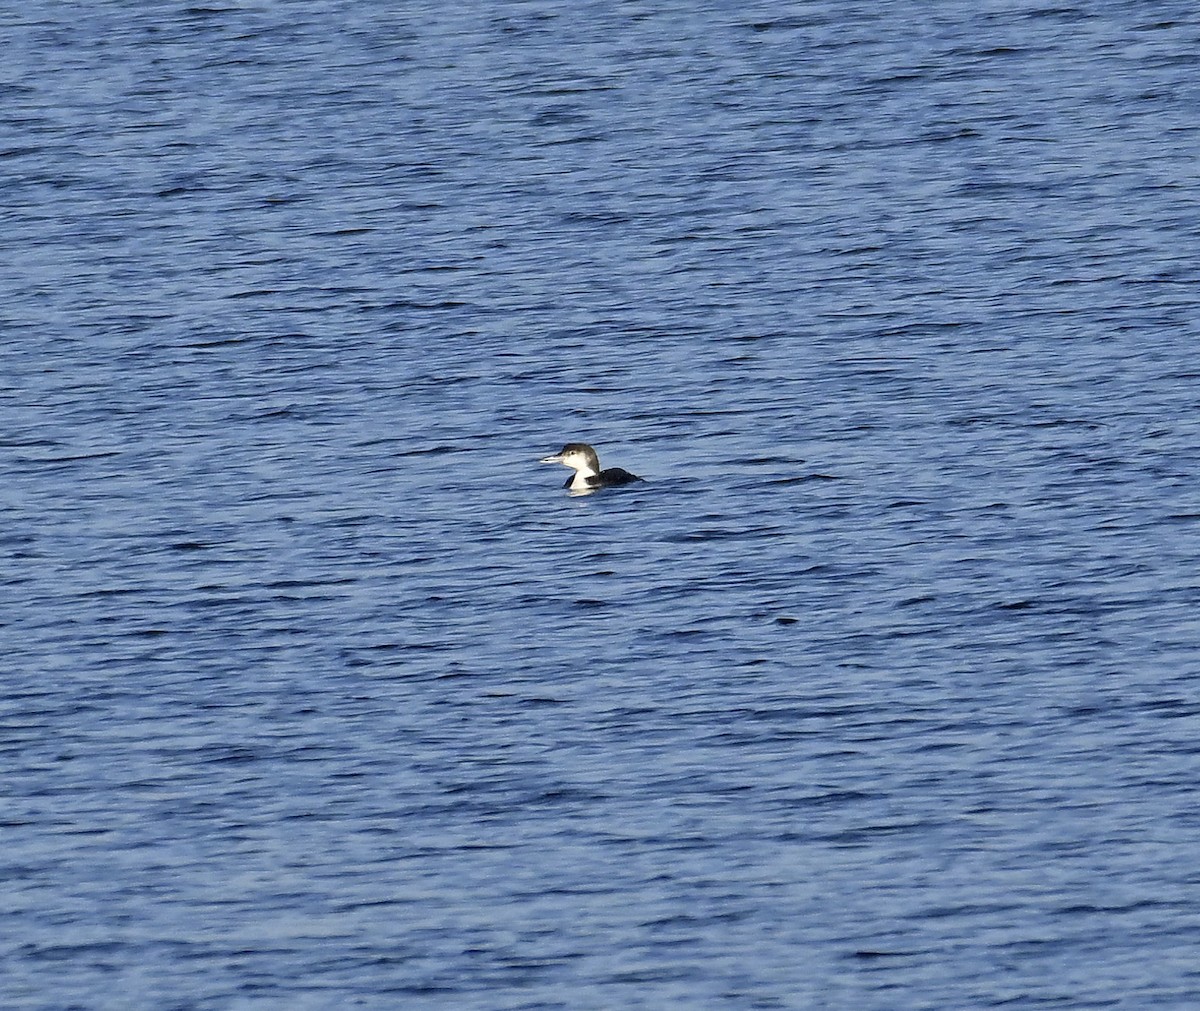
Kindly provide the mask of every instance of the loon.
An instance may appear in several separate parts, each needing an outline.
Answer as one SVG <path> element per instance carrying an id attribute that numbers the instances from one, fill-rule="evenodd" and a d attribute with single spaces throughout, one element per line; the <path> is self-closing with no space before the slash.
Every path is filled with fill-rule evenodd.
<path id="1" fill-rule="evenodd" d="M 623 485 L 644 480 L 621 468 L 600 469 L 599 461 L 596 451 L 589 445 L 581 443 L 569 443 L 556 455 L 544 458 L 538 462 L 545 464 L 561 464 L 574 470 L 574 475 L 562 486 L 574 492 L 582 492 Z"/>

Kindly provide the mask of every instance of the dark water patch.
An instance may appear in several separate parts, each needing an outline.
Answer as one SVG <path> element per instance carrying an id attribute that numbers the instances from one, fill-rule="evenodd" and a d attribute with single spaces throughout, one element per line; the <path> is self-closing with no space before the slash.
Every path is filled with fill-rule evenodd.
<path id="1" fill-rule="evenodd" d="M 121 456 L 120 452 L 116 450 L 82 454 L 45 457 L 33 457 L 23 456 L 15 458 L 16 463 L 28 465 L 51 467 L 60 465 Z"/>
<path id="2" fill-rule="evenodd" d="M 798 476 L 773 479 L 765 483 L 772 485 L 783 486 L 815 482 L 834 481 L 840 480 L 837 476 L 814 472 L 809 474 Z"/>
<path id="3" fill-rule="evenodd" d="M 926 955 L 926 952 L 910 950 L 898 950 L 890 951 L 867 949 L 859 949 L 846 954 L 845 958 L 862 961 L 871 961 L 910 958 Z"/>

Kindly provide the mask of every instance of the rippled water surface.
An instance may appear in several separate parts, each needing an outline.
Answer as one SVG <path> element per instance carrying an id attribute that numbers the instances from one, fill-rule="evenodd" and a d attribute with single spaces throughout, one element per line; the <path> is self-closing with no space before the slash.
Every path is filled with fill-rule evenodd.
<path id="1" fill-rule="evenodd" d="M 0 186 L 6 263 L 0 312 L 0 1005 L 6 1008 L 1192 1008 L 1200 1006 L 1200 702 L 1200 367 L 1200 18 L 1184 3 L 406 3 L 32 3 L 1 12 Z M 648 480 L 628 489 L 570 498 L 540 458 L 577 439 Z"/>

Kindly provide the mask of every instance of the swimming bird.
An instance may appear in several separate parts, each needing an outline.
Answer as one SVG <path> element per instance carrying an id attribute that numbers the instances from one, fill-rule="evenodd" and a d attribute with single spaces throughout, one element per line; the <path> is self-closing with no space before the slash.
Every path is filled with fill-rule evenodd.
<path id="1" fill-rule="evenodd" d="M 621 468 L 610 468 L 601 470 L 597 453 L 591 445 L 580 443 L 569 443 L 556 455 L 544 458 L 538 462 L 545 464 L 561 464 L 574 470 L 573 476 L 562 486 L 574 492 L 594 491 L 598 489 L 623 485 L 644 480 Z"/>

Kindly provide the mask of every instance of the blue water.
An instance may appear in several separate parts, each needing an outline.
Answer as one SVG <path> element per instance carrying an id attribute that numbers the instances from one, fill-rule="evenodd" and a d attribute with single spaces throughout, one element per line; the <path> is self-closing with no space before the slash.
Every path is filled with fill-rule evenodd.
<path id="1" fill-rule="evenodd" d="M 7 1009 L 446 1008 L 1192 1008 L 1200 1006 L 1200 495 L 1200 17 L 1185 3 L 427 3 L 29 3 L 1 11 L 0 178 L 4 257 L 0 349 L 0 1005 Z M 580 439 L 647 483 L 574 498 L 540 458 Z"/>

